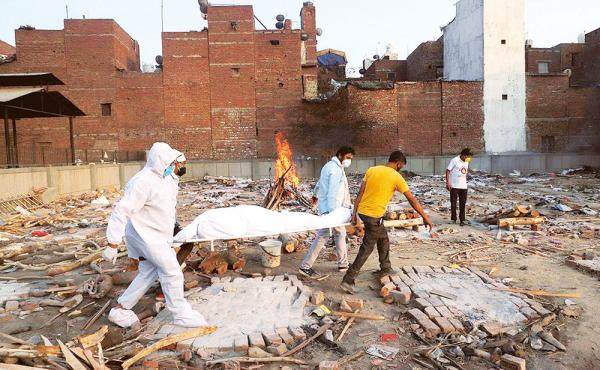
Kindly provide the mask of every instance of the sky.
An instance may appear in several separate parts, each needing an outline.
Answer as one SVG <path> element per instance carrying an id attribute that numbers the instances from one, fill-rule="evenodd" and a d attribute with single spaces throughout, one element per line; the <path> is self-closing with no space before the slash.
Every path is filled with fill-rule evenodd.
<path id="1" fill-rule="evenodd" d="M 456 0 L 312 0 L 316 7 L 317 27 L 323 28 L 323 35 L 318 38 L 318 49 L 333 48 L 346 52 L 350 67 L 359 70 L 364 58 L 384 54 L 387 44 L 392 44 L 402 60 L 422 42 L 437 39 L 441 34 L 440 28 L 454 19 Z M 14 46 L 14 30 L 22 25 L 30 25 L 40 29 L 62 29 L 67 9 L 70 18 L 114 18 L 140 45 L 142 63 L 154 63 L 155 56 L 161 53 L 161 0 L 0 0 L 0 39 Z M 534 47 L 548 47 L 564 42 L 576 42 L 579 34 L 600 28 L 600 0 L 526 0 L 526 38 L 533 40 Z M 163 22 L 165 31 L 178 31 L 201 30 L 207 23 L 200 16 L 197 0 L 163 0 Z M 282 14 L 293 21 L 293 28 L 300 28 L 299 13 L 303 0 L 213 0 L 211 4 L 234 4 L 253 5 L 255 14 L 268 28 L 274 28 L 276 14 Z"/>

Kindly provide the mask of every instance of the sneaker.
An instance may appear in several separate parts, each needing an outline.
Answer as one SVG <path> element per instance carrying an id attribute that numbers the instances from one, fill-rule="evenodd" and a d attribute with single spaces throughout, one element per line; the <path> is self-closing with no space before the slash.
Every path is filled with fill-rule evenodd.
<path id="1" fill-rule="evenodd" d="M 400 271 L 395 268 L 392 267 L 391 269 L 377 270 L 372 272 L 372 274 L 377 275 L 375 276 L 382 277 L 388 275 L 394 275 L 398 273 Z"/>
<path id="2" fill-rule="evenodd" d="M 317 272 L 311 268 L 305 269 L 301 268 L 298 270 L 300 274 L 301 274 L 312 279 L 317 279 L 321 277 L 321 275 Z"/>
<path id="3" fill-rule="evenodd" d="M 461 227 L 465 225 L 465 222 L 464 221 L 460 221 L 460 225 Z"/>
<path id="4" fill-rule="evenodd" d="M 114 307 L 109 311 L 108 320 L 113 323 L 123 328 L 127 328 L 131 327 L 137 323 L 139 323 L 139 320 L 137 316 L 134 311 L 121 308 Z"/>
<path id="5" fill-rule="evenodd" d="M 347 266 L 339 266 L 338 268 L 338 272 L 344 272 L 348 271 L 349 267 Z"/>
<path id="6" fill-rule="evenodd" d="M 355 286 L 345 282 L 343 282 L 340 284 L 340 288 L 345 292 L 349 294 L 354 294 L 356 291 Z"/>

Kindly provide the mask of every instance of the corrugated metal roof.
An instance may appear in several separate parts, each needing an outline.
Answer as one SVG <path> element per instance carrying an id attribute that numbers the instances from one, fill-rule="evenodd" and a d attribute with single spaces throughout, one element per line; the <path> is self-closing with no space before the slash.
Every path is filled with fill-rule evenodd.
<path id="1" fill-rule="evenodd" d="M 16 87 L 11 86 L 9 87 L 0 87 L 0 102 L 8 102 L 15 99 L 22 97 L 29 94 L 39 92 L 45 89 L 41 87 L 20 87 L 22 86 Z"/>

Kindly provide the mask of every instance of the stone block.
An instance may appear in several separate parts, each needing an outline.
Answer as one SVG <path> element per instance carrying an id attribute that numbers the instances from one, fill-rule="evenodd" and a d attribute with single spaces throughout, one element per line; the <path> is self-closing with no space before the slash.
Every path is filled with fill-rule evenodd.
<path id="1" fill-rule="evenodd" d="M 283 343 L 283 341 L 279 335 L 273 331 L 271 332 L 263 332 L 262 334 L 265 342 L 267 346 L 276 345 Z"/>
<path id="2" fill-rule="evenodd" d="M 12 301 L 6 301 L 5 306 L 5 311 L 8 312 L 15 311 L 19 309 L 19 302 L 14 300 L 10 300 Z"/>
<path id="3" fill-rule="evenodd" d="M 423 309 L 426 307 L 432 306 L 432 305 L 427 299 L 423 298 L 416 298 L 415 300 L 415 304 L 418 308 Z"/>
<path id="4" fill-rule="evenodd" d="M 505 354 L 501 356 L 500 365 L 503 369 L 508 370 L 526 370 L 526 363 L 525 359 L 507 354 Z"/>
<path id="5" fill-rule="evenodd" d="M 529 306 L 525 306 L 520 309 L 521 313 L 530 320 L 533 320 L 539 318 L 539 314 Z"/>
<path id="6" fill-rule="evenodd" d="M 295 327 L 290 327 L 289 330 L 293 337 L 295 341 L 303 341 L 307 338 L 306 333 L 301 329 L 303 328 Z"/>
<path id="7" fill-rule="evenodd" d="M 281 356 L 288 351 L 287 347 L 284 343 L 280 343 L 278 344 L 273 344 L 268 346 L 266 351 L 276 356 Z"/>
<path id="8" fill-rule="evenodd" d="M 445 306 L 436 306 L 437 311 L 441 314 L 441 316 L 448 318 L 450 318 L 454 317 L 454 314 Z"/>
<path id="9" fill-rule="evenodd" d="M 275 330 L 277 331 L 276 332 L 287 346 L 292 346 L 294 343 L 294 338 L 289 332 L 287 328 L 279 328 Z"/>
<path id="10" fill-rule="evenodd" d="M 459 319 L 455 318 L 448 318 L 448 320 L 456 329 L 457 330 L 461 332 L 465 332 L 465 329 L 462 323 Z"/>

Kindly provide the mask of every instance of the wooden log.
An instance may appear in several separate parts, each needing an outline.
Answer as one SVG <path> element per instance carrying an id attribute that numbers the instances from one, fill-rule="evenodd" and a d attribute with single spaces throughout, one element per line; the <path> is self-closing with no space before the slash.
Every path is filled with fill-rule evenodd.
<path id="1" fill-rule="evenodd" d="M 234 253 L 230 252 L 232 251 L 227 251 L 226 254 L 225 259 L 227 262 L 229 270 L 230 269 L 236 271 L 244 268 L 246 263 L 245 259 L 239 257 Z"/>
<path id="2" fill-rule="evenodd" d="M 502 228 L 503 227 L 519 225 L 534 225 L 542 223 L 546 220 L 544 217 L 514 217 L 512 218 L 503 218 L 498 221 L 498 227 Z"/>
<path id="3" fill-rule="evenodd" d="M 532 209 L 532 211 L 531 209 L 527 215 L 527 217 L 540 217 L 540 212 L 534 209 Z"/>
<path id="4" fill-rule="evenodd" d="M 399 216 L 399 213 L 394 211 L 390 211 L 386 213 L 385 218 L 387 220 L 397 220 Z"/>
<path id="5" fill-rule="evenodd" d="M 519 212 L 521 215 L 525 215 L 530 212 L 529 211 L 528 207 L 521 205 L 517 205 L 515 208 L 515 210 Z"/>
<path id="6" fill-rule="evenodd" d="M 405 220 L 407 219 L 407 215 L 404 213 L 400 213 L 402 214 L 399 214 L 397 219 L 400 220 Z"/>
<path id="7" fill-rule="evenodd" d="M 62 341 L 58 340 L 57 340 L 59 345 L 68 364 L 73 370 L 87 370 L 87 369 L 75 356 L 71 351 Z"/>
<path id="8" fill-rule="evenodd" d="M 409 219 L 404 220 L 384 221 L 384 227 L 411 227 L 421 225 L 423 224 L 423 220 L 419 217 L 420 218 L 415 218 L 408 220 Z"/>
<path id="9" fill-rule="evenodd" d="M 353 317 L 362 319 L 375 320 L 385 320 L 385 317 L 380 315 L 374 315 L 363 313 L 356 313 L 337 311 L 332 311 L 332 313 L 331 314 L 336 316 Z"/>
<path id="10" fill-rule="evenodd" d="M 204 327 L 201 327 L 186 331 L 182 333 L 171 335 L 158 341 L 152 345 L 145 348 L 122 364 L 122 369 L 127 369 L 139 360 L 160 349 L 173 344 L 193 338 L 213 333 L 217 330 L 217 326 L 208 326 Z"/>
<path id="11" fill-rule="evenodd" d="M 221 274 L 225 273 L 228 265 L 226 260 L 223 257 L 220 252 L 211 252 L 211 254 L 203 260 L 199 267 L 202 272 L 206 274 L 210 274 L 218 270 Z M 225 270 L 223 272 L 223 265 Z"/>
<path id="12" fill-rule="evenodd" d="M 298 244 L 298 240 L 290 235 L 288 234 L 281 234 L 278 239 L 282 242 L 282 248 L 285 252 L 290 253 L 292 253 L 296 251 Z"/>
<path id="13" fill-rule="evenodd" d="M 261 358 L 243 357 L 239 357 L 227 358 L 215 360 L 210 360 L 206 362 L 207 365 L 220 364 L 224 364 L 229 362 L 236 363 L 262 363 L 283 362 L 292 363 L 306 366 L 307 362 L 297 359 L 291 357 L 281 356 L 279 357 L 265 357 Z"/>
<path id="14" fill-rule="evenodd" d="M 82 266 L 87 265 L 101 258 L 102 251 L 98 251 L 93 253 L 74 262 L 66 265 L 61 266 L 57 266 L 49 269 L 47 273 L 50 276 L 54 276 L 68 272 L 78 268 Z"/>

